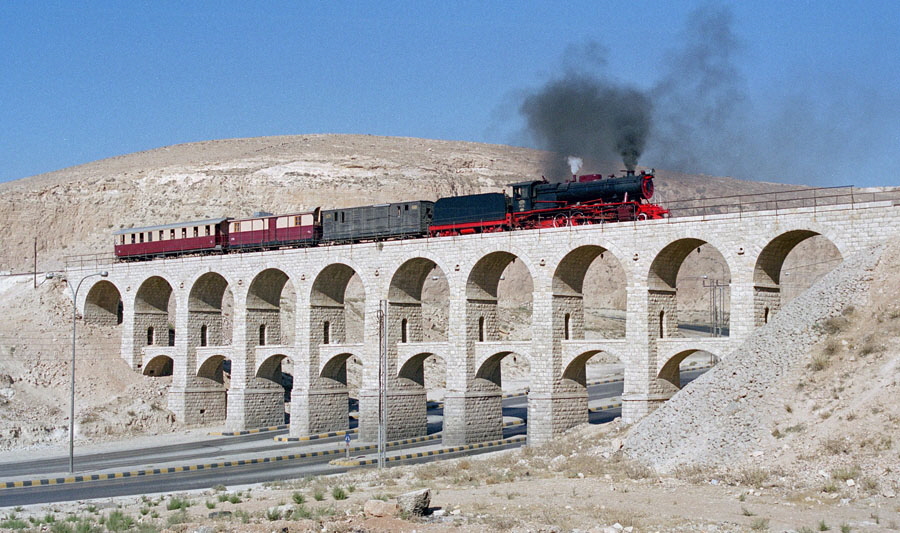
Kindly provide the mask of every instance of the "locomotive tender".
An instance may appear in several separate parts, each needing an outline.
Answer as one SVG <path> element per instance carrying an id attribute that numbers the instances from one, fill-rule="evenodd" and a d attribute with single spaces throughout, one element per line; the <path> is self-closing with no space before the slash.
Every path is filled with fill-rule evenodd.
<path id="1" fill-rule="evenodd" d="M 511 196 L 501 193 L 488 193 L 441 198 L 436 201 L 414 201 L 336 209 L 277 215 L 262 212 L 243 219 L 219 218 L 114 231 L 116 257 L 121 260 L 144 260 L 168 256 L 331 244 L 404 238 L 433 237 L 665 218 L 669 212 L 658 205 L 648 203 L 654 192 L 652 173 L 630 171 L 624 176 L 584 175 L 562 183 L 549 183 L 545 180 L 513 183 Z"/>

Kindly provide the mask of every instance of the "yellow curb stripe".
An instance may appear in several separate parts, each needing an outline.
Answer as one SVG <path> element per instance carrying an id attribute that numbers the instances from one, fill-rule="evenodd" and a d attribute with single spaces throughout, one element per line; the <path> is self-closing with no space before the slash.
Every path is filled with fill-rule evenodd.
<path id="1" fill-rule="evenodd" d="M 385 462 L 397 461 L 425 457 L 434 456 L 468 450 L 501 446 L 525 441 L 528 438 L 524 436 L 518 436 L 511 438 L 440 449 L 401 455 L 385 457 Z M 331 465 L 348 467 L 373 465 L 378 463 L 378 458 L 374 459 L 336 460 L 330 462 Z"/>

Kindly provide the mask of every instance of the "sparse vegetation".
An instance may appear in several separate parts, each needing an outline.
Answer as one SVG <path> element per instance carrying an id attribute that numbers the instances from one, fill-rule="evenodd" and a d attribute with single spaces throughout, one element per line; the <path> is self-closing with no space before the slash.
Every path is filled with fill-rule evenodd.
<path id="1" fill-rule="evenodd" d="M 750 526 L 752 530 L 757 531 L 765 531 L 769 530 L 769 519 L 765 518 L 757 518 L 751 522 Z"/>

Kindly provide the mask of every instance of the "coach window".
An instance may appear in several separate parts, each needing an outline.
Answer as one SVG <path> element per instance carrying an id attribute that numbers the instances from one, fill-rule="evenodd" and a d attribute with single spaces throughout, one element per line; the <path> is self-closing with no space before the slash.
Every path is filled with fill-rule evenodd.
<path id="1" fill-rule="evenodd" d="M 341 223 L 345 223 L 345 212 L 342 211 L 341 214 Z"/>
<path id="2" fill-rule="evenodd" d="M 153 233 L 154 232 L 150 231 L 148 232 L 147 233 L 147 242 L 152 242 L 153 240 Z"/>
<path id="3" fill-rule="evenodd" d="M 173 240 L 176 238 L 175 235 L 175 229 L 170 229 L 170 233 L 169 237 L 172 241 Z"/>
<path id="4" fill-rule="evenodd" d="M 135 244 L 136 240 L 136 238 L 135 234 L 131 234 L 131 244 Z"/>
<path id="5" fill-rule="evenodd" d="M 139 242 L 142 243 L 144 242 L 144 234 L 143 232 L 139 234 Z"/>
<path id="6" fill-rule="evenodd" d="M 187 238 L 187 228 L 182 228 L 181 234 L 181 238 L 183 239 Z"/>
<path id="7" fill-rule="evenodd" d="M 295 226 L 299 226 L 302 225 L 302 221 L 300 216 L 295 216 L 294 219 L 294 224 Z"/>
<path id="8" fill-rule="evenodd" d="M 209 225 L 206 225 L 205 228 L 205 236 L 210 236 L 211 232 L 211 229 Z"/>
<path id="9" fill-rule="evenodd" d="M 198 237 L 199 235 L 199 228 L 197 227 L 193 227 L 193 237 Z"/>
<path id="10" fill-rule="evenodd" d="M 164 241 L 164 232 L 163 230 L 159 230 L 158 236 L 158 240 L 162 241 L 163 239 Z"/>

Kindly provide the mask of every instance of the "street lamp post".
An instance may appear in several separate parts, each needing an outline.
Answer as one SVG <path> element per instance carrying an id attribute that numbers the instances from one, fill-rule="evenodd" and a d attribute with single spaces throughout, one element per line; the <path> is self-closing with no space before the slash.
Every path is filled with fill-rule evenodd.
<path id="1" fill-rule="evenodd" d="M 77 294 L 83 282 L 87 279 L 94 276 L 107 277 L 108 271 L 102 271 L 82 277 L 80 281 L 74 287 L 67 277 L 61 274 L 53 273 L 47 273 L 46 279 L 61 278 L 65 280 L 72 294 L 73 307 L 72 330 L 72 342 L 70 394 L 70 413 L 69 436 L 69 472 L 74 474 L 74 431 L 75 409 L 75 364 L 76 342 L 77 306 Z"/>

